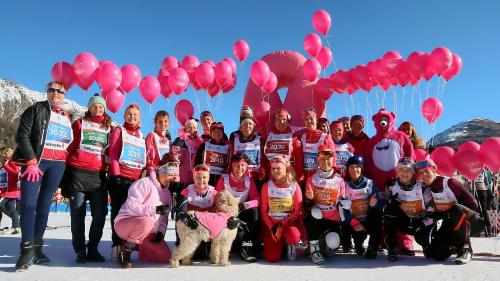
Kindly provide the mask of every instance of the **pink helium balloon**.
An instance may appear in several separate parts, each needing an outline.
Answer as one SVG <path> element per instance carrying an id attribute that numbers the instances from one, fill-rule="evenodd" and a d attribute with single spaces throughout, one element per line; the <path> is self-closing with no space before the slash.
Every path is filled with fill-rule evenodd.
<path id="1" fill-rule="evenodd" d="M 429 155 L 427 153 L 424 149 L 417 149 L 413 152 L 415 152 L 415 161 L 420 161 L 425 160 L 427 159 Z"/>
<path id="2" fill-rule="evenodd" d="M 325 69 L 326 69 L 331 62 L 333 58 L 333 57 L 332 53 L 330 49 L 326 47 L 322 47 L 319 52 L 316 58 L 319 62 L 324 70 Z"/>
<path id="3" fill-rule="evenodd" d="M 207 88 L 207 92 L 210 97 L 214 97 L 218 95 L 221 89 L 217 82 L 214 80 L 212 84 Z"/>
<path id="4" fill-rule="evenodd" d="M 249 53 L 249 47 L 248 43 L 244 40 L 239 40 L 237 41 L 236 41 L 233 47 L 233 53 L 236 58 L 240 61 L 242 61 L 246 59 L 248 57 Z"/>
<path id="5" fill-rule="evenodd" d="M 85 52 L 78 54 L 73 63 L 73 67 L 76 78 L 76 82 L 82 89 L 87 90 L 92 84 L 96 79 L 97 75 L 97 71 L 99 67 L 99 62 L 96 57 L 92 54 L 88 52 Z"/>
<path id="6" fill-rule="evenodd" d="M 173 56 L 166 56 L 162 62 L 162 68 L 164 68 L 167 70 L 165 71 L 170 71 L 174 69 L 179 67 L 179 62 L 177 58 Z"/>
<path id="7" fill-rule="evenodd" d="M 321 65 L 316 58 L 309 58 L 311 59 L 307 59 L 303 66 L 303 73 L 305 78 L 309 81 L 313 81 L 317 80 L 320 74 L 321 70 Z"/>
<path id="8" fill-rule="evenodd" d="M 472 150 L 463 150 L 457 152 L 454 157 L 456 167 L 459 173 L 464 176 L 470 180 L 476 179 L 482 171 L 484 167 L 484 165 L 479 156 L 479 152 Z"/>
<path id="9" fill-rule="evenodd" d="M 431 124 L 433 123 L 442 115 L 443 111 L 443 107 L 441 101 L 437 98 L 430 98 L 426 100 L 425 100 L 422 105 L 422 114 L 427 121 Z"/>
<path id="10" fill-rule="evenodd" d="M 181 63 L 181 66 L 188 74 L 190 81 L 195 81 L 194 73 L 196 68 L 198 67 L 200 63 L 196 56 L 195 56 L 191 54 L 184 57 Z"/>
<path id="11" fill-rule="evenodd" d="M 500 171 L 500 137 L 493 137 L 484 141 L 481 145 L 479 152 L 480 157 L 482 161 L 491 171 L 496 172 Z"/>
<path id="12" fill-rule="evenodd" d="M 314 57 L 316 57 L 319 53 L 322 47 L 322 43 L 321 39 L 318 35 L 314 33 L 309 33 L 304 39 L 304 50 L 310 55 Z"/>
<path id="13" fill-rule="evenodd" d="M 62 61 L 55 64 L 54 64 L 51 70 L 51 74 L 54 81 L 60 82 L 64 84 L 66 90 L 70 89 L 75 82 L 76 76 L 75 78 L 74 70 L 71 64 L 70 64 L 66 62 Z"/>
<path id="14" fill-rule="evenodd" d="M 176 103 L 174 111 L 174 114 L 177 120 L 180 124 L 182 126 L 184 126 L 186 121 L 194 115 L 194 108 L 191 102 L 185 99 L 182 99 Z"/>
<path id="15" fill-rule="evenodd" d="M 320 78 L 316 84 L 314 88 L 314 93 L 315 97 L 325 101 L 330 99 L 333 94 L 334 90 L 333 84 L 330 78 Z"/>
<path id="16" fill-rule="evenodd" d="M 453 61 L 453 57 L 451 52 L 448 48 L 444 47 L 439 47 L 435 49 L 434 49 L 430 55 L 429 65 L 437 75 L 441 75 L 451 66 Z"/>
<path id="17" fill-rule="evenodd" d="M 366 91 L 370 91 L 373 88 L 374 84 L 372 77 L 370 74 L 368 67 L 364 65 L 357 65 L 351 72 L 352 82 L 354 83 L 360 88 Z"/>
<path id="18" fill-rule="evenodd" d="M 106 108 L 110 110 L 111 112 L 115 113 L 119 111 L 123 104 L 125 99 L 125 95 L 120 90 L 116 89 L 113 89 L 108 92 L 102 92 L 102 97 L 105 98 L 106 102 Z"/>
<path id="19" fill-rule="evenodd" d="M 456 54 L 453 54 L 452 57 L 453 57 L 453 61 L 452 64 L 442 75 L 443 78 L 448 81 L 455 76 L 461 71 L 462 67 L 462 60 L 460 56 Z"/>
<path id="20" fill-rule="evenodd" d="M 203 63 L 207 63 L 214 68 L 215 68 L 216 65 L 214 61 L 210 60 L 207 60 Z"/>
<path id="21" fill-rule="evenodd" d="M 453 159 L 455 153 L 453 148 L 446 146 L 436 148 L 430 155 L 430 158 L 436 163 L 437 169 L 438 174 L 449 177 L 451 177 L 455 174 L 456 170 Z"/>
<path id="22" fill-rule="evenodd" d="M 232 82 L 232 76 L 233 74 L 231 66 L 228 62 L 224 61 L 221 61 L 216 65 L 215 70 L 215 81 L 222 87 Z"/>
<path id="23" fill-rule="evenodd" d="M 160 84 L 161 92 L 161 93 L 165 98 L 169 98 L 172 94 L 172 90 L 170 88 L 168 84 L 168 76 L 160 76 L 157 78 Z"/>
<path id="24" fill-rule="evenodd" d="M 394 75 L 398 84 L 403 87 L 407 85 L 410 81 L 411 79 L 411 75 L 408 70 L 407 66 L 407 62 L 402 59 L 397 62 L 397 65 L 396 70 Z"/>
<path id="25" fill-rule="evenodd" d="M 386 52 L 382 58 L 386 63 L 385 65 L 391 74 L 392 72 L 393 76 L 395 72 L 398 64 L 398 61 L 402 59 L 402 58 L 399 52 L 392 50 L 387 52 Z"/>
<path id="26" fill-rule="evenodd" d="M 477 143 L 473 141 L 468 141 L 459 146 L 458 151 L 466 150 L 470 150 L 479 151 L 481 146 Z"/>
<path id="27" fill-rule="evenodd" d="M 195 75 L 196 81 L 201 88 L 206 89 L 207 87 L 211 85 L 214 80 L 215 75 L 214 68 L 210 64 L 205 62 L 205 63 L 200 64 L 195 71 Z"/>
<path id="28" fill-rule="evenodd" d="M 269 103 L 264 101 L 260 101 L 257 105 L 254 110 L 255 114 L 255 117 L 257 121 L 257 123 L 261 124 L 265 124 L 268 119 L 270 110 L 270 105 Z"/>
<path id="29" fill-rule="evenodd" d="M 234 75 L 233 74 L 232 82 L 226 85 L 222 88 L 221 89 L 223 93 L 226 93 L 232 90 L 236 87 L 237 83 L 237 77 Z"/>
<path id="30" fill-rule="evenodd" d="M 113 63 L 109 62 L 104 64 L 99 67 L 97 78 L 97 82 L 103 91 L 107 92 L 120 86 L 122 79 L 122 75 L 121 71 L 119 67 Z"/>
<path id="31" fill-rule="evenodd" d="M 233 74 L 236 74 L 237 68 L 236 63 L 232 58 L 228 57 L 223 60 L 224 61 L 230 64 L 232 71 Z"/>
<path id="32" fill-rule="evenodd" d="M 145 76 L 140 82 L 139 86 L 139 90 L 141 95 L 145 100 L 147 103 L 151 104 L 158 98 L 161 92 L 161 87 L 159 81 L 153 76 Z"/>
<path id="33" fill-rule="evenodd" d="M 351 78 L 351 73 L 343 69 L 339 69 L 337 72 L 333 73 L 330 77 L 331 81 L 336 92 L 341 93 L 345 92 L 347 88 L 349 85 Z"/>
<path id="34" fill-rule="evenodd" d="M 133 64 L 127 64 L 121 68 L 122 79 L 120 87 L 123 91 L 127 93 L 131 91 L 139 85 L 141 78 L 141 72 L 139 68 Z"/>
<path id="35" fill-rule="evenodd" d="M 422 57 L 424 53 L 419 51 L 415 51 L 408 56 L 407 60 L 407 64 L 408 70 L 412 76 L 418 79 L 420 79 L 424 73 L 426 69 L 426 65 L 425 62 Z"/>
<path id="36" fill-rule="evenodd" d="M 253 81 L 257 86 L 261 86 L 265 84 L 269 78 L 270 74 L 270 70 L 268 64 L 261 60 L 259 60 L 255 62 L 252 65 L 250 70 L 251 78 Z"/>
<path id="37" fill-rule="evenodd" d="M 176 94 L 178 95 L 184 91 L 186 90 L 189 85 L 189 78 L 188 74 L 183 68 L 179 67 L 180 68 L 177 68 L 172 71 L 168 81 L 170 89 Z"/>
<path id="38" fill-rule="evenodd" d="M 319 10 L 314 13 L 312 20 L 312 23 L 315 30 L 320 33 L 324 35 L 326 35 L 330 29 L 331 25 L 331 18 L 328 12 L 324 10 Z"/>
<path id="39" fill-rule="evenodd" d="M 278 84 L 278 80 L 276 75 L 272 72 L 270 72 L 270 76 L 268 80 L 261 88 L 262 91 L 266 93 L 272 93 L 276 88 Z"/>
<path id="40" fill-rule="evenodd" d="M 386 66 L 386 62 L 381 59 L 378 59 L 374 61 L 367 64 L 370 74 L 373 79 L 377 84 L 381 84 L 385 82 L 385 84 L 387 84 L 386 80 L 389 80 L 391 77 L 389 70 Z"/>
<path id="41" fill-rule="evenodd" d="M 424 69 L 423 78 L 427 81 L 428 81 L 436 74 L 433 68 L 431 67 L 430 63 L 431 55 L 426 53 L 421 56 L 421 62 L 424 66 L 425 67 Z"/>

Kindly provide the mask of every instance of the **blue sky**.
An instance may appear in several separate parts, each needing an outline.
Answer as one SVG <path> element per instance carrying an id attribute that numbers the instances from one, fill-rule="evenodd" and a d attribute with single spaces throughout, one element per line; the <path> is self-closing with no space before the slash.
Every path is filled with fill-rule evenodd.
<path id="1" fill-rule="evenodd" d="M 250 55 L 243 65 L 238 66 L 238 85 L 234 90 L 220 98 L 210 99 L 210 108 L 216 113 L 216 119 L 223 121 L 228 131 L 237 129 L 239 110 L 248 81 L 250 64 L 268 53 L 279 50 L 297 50 L 306 56 L 303 46 L 303 37 L 314 30 L 311 23 L 312 14 L 319 9 L 326 9 L 332 17 L 330 42 L 337 67 L 346 69 L 379 58 L 388 50 L 397 50 L 405 57 L 415 50 L 430 52 L 437 46 L 446 46 L 463 58 L 463 71 L 446 85 L 444 94 L 440 96 L 444 106 L 444 112 L 433 129 L 421 118 L 419 96 L 425 99 L 429 87 L 429 96 L 437 96 L 438 79 L 431 79 L 429 86 L 422 81 L 411 103 L 411 88 L 407 86 L 405 100 L 400 86 L 396 90 L 396 100 L 392 88 L 387 94 L 385 107 L 392 110 L 397 99 L 398 124 L 406 119 L 413 122 L 422 135 L 429 137 L 461 121 L 481 117 L 499 120 L 499 91 L 500 39 L 498 32 L 500 25 L 500 1 L 398 1 L 394 0 L 306 1 L 153 1 L 112 0 L 108 1 L 9 1 L 2 4 L 0 43 L 0 77 L 17 81 L 34 90 L 43 90 L 43 86 L 50 78 L 50 69 L 56 61 L 72 62 L 77 54 L 86 51 L 93 53 L 100 60 L 109 60 L 121 66 L 130 63 L 137 65 L 144 75 L 156 75 L 164 56 L 175 55 L 180 61 L 186 54 L 194 54 L 202 61 L 209 59 L 217 61 L 232 55 L 232 46 L 237 39 L 245 39 L 250 45 Z M 358 90 L 352 97 L 335 95 L 328 101 L 328 115 L 330 119 L 354 113 L 367 114 L 366 95 Z M 143 109 L 143 126 L 145 131 L 152 130 L 152 119 L 156 110 L 165 109 L 172 115 L 176 97 L 166 100 L 161 96 L 151 107 L 142 100 L 137 89 L 127 95 L 126 103 L 137 102 Z M 209 108 L 204 90 L 196 93 L 190 88 L 178 98 L 190 99 L 195 107 L 195 112 Z M 96 84 L 86 93 L 74 86 L 68 96 L 85 106 L 91 93 L 98 91 Z M 382 100 L 383 92 L 372 90 L 367 97 L 373 113 L 377 107 L 377 94 Z M 113 115 L 118 122 L 122 122 L 123 110 Z M 373 133 L 373 126 L 371 121 L 366 123 L 368 132 Z M 325 72 L 329 75 L 335 71 L 331 65 Z M 175 121 L 173 130 L 180 128 Z"/>

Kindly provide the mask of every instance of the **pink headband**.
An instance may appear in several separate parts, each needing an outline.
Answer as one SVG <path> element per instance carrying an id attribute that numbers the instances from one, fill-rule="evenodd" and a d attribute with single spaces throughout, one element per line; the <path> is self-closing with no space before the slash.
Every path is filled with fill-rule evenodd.
<path id="1" fill-rule="evenodd" d="M 271 164 L 278 164 L 280 163 L 285 165 L 285 167 L 288 163 L 286 162 L 288 162 L 286 158 L 281 156 L 278 156 L 273 158 L 270 161 Z"/>

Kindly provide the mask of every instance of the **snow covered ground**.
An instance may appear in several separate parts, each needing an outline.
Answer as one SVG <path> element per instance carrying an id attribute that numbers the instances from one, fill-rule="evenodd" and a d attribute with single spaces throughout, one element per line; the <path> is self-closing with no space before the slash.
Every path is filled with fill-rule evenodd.
<path id="1" fill-rule="evenodd" d="M 304 257 L 300 257 L 295 261 L 283 261 L 274 265 L 261 260 L 253 264 L 248 264 L 242 261 L 235 254 L 231 258 L 233 265 L 229 267 L 221 267 L 213 266 L 206 262 L 174 269 L 166 264 L 148 264 L 140 261 L 133 255 L 133 268 L 128 270 L 120 269 L 116 262 L 110 260 L 111 232 L 109 221 L 106 224 L 100 249 L 102 254 L 108 259 L 105 263 L 94 263 L 82 265 L 74 263 L 74 253 L 71 245 L 70 220 L 69 213 L 50 213 L 49 226 L 55 229 L 47 229 L 45 236 L 45 252 L 52 261 L 49 267 L 32 266 L 29 271 L 20 273 L 14 272 L 13 267 L 18 257 L 20 236 L 0 236 L 0 280 L 67 280 L 78 281 L 93 280 L 119 281 L 138 280 L 198 280 L 239 280 L 284 280 L 288 281 L 297 280 L 406 280 L 500 280 L 500 258 L 496 257 L 477 256 L 469 263 L 463 266 L 455 265 L 451 259 L 445 262 L 437 262 L 425 259 L 420 255 L 413 257 L 402 257 L 398 263 L 389 263 L 383 255 L 372 262 L 353 255 L 339 255 L 330 259 L 323 266 L 316 266 Z M 500 238 L 475 238 L 473 242 L 474 253 L 491 253 L 500 254 Z M 174 235 L 171 222 L 166 238 L 169 246 L 173 246 Z M 10 221 L 5 215 L 0 226 L 10 226 Z M 87 228 L 90 223 L 90 216 L 87 216 Z"/>

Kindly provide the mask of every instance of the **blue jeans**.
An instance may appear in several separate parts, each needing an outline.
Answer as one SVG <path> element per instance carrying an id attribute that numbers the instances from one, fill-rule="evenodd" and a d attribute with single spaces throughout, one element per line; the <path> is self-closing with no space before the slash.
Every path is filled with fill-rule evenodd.
<path id="1" fill-rule="evenodd" d="M 2 217 L 2 213 L 3 213 L 10 217 L 12 221 L 12 228 L 19 228 L 19 217 L 16 204 L 16 199 L 14 198 L 0 198 L 0 222 Z"/>
<path id="2" fill-rule="evenodd" d="M 47 225 L 48 216 L 54 193 L 58 187 L 62 178 L 66 165 L 65 161 L 40 160 L 39 167 L 43 174 L 37 182 L 28 181 L 25 176 L 21 180 L 21 200 L 20 217 L 22 237 L 22 242 L 30 242 L 42 239 Z M 21 170 L 24 172 L 25 168 Z"/>
<path id="3" fill-rule="evenodd" d="M 89 237 L 88 248 L 92 248 L 97 249 L 99 243 L 102 237 L 107 211 L 107 193 L 103 188 L 98 190 L 85 192 L 77 191 L 73 191 L 70 196 L 71 218 L 71 222 L 72 242 L 74 250 L 77 253 L 85 251 L 85 221 L 87 202 L 88 199 L 90 205 L 92 220 L 89 232 Z"/>

